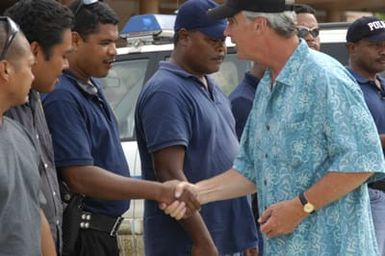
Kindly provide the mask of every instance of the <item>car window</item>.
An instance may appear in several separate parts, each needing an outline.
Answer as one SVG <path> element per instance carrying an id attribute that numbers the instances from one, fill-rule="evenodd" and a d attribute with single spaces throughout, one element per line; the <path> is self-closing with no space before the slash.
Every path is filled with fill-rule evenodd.
<path id="1" fill-rule="evenodd" d="M 120 136 L 122 140 L 129 140 L 134 138 L 134 115 L 136 102 L 144 81 L 149 59 L 133 59 L 129 60 L 115 62 L 107 77 L 103 79 L 104 83 L 104 88 L 105 94 L 117 118 L 120 132 Z"/>
<path id="2" fill-rule="evenodd" d="M 249 61 L 240 60 L 235 53 L 229 53 L 220 67 L 220 70 L 212 75 L 214 79 L 218 84 L 226 95 L 229 95 L 242 79 L 245 72 L 249 69 L 250 65 Z"/>
<path id="3" fill-rule="evenodd" d="M 210 75 L 217 83 L 224 93 L 228 96 L 239 83 L 243 78 L 245 72 L 250 69 L 252 62 L 239 59 L 236 54 L 234 50 L 231 50 L 226 56 L 223 62 L 220 67 L 219 71 Z M 170 60 L 170 56 L 165 54 L 164 60 Z"/>
<path id="4" fill-rule="evenodd" d="M 344 43 L 321 43 L 321 51 L 333 57 L 339 61 L 341 62 L 341 64 L 345 66 L 348 65 L 348 58 L 349 58 L 347 49 Z"/>
<path id="5" fill-rule="evenodd" d="M 134 120 L 135 108 L 138 96 L 146 80 L 156 71 L 157 66 L 151 65 L 150 58 L 136 59 L 126 59 L 122 58 L 114 64 L 107 77 L 102 79 L 104 86 L 105 94 L 117 118 L 120 132 L 120 137 L 122 141 L 135 140 L 135 128 Z M 218 72 L 211 74 L 226 95 L 229 95 L 238 84 L 243 77 L 244 72 L 250 67 L 249 62 L 238 59 L 235 52 L 230 52 L 226 57 Z M 168 60 L 170 56 L 170 51 L 161 55 L 160 59 Z M 155 70 L 148 71 L 150 67 Z"/>

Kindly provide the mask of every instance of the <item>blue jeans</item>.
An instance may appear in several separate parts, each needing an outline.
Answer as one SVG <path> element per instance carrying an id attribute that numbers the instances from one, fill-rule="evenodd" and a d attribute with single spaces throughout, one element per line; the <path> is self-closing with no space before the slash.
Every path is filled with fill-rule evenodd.
<path id="1" fill-rule="evenodd" d="M 369 192 L 371 208 L 376 237 L 380 254 L 380 256 L 385 256 L 385 192 L 381 191 L 382 190 L 369 189 Z"/>

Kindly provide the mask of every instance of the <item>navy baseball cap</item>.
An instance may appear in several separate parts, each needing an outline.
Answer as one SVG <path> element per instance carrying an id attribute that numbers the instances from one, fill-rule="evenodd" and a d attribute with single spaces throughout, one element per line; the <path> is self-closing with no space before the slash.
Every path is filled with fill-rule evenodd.
<path id="1" fill-rule="evenodd" d="M 174 27 L 174 30 L 177 31 L 184 28 L 188 30 L 197 30 L 203 33 L 212 38 L 219 39 L 224 37 L 224 31 L 227 25 L 227 21 L 224 19 L 219 20 L 211 18 L 207 14 L 208 10 L 214 8 L 218 6 L 218 4 L 211 0 L 189 0 L 180 6 L 177 14 Z"/>
<path id="2" fill-rule="evenodd" d="M 351 24 L 348 29 L 346 37 L 346 42 L 357 42 L 362 39 L 365 39 L 369 41 L 376 42 L 381 42 L 385 41 L 385 22 L 378 18 L 373 16 L 365 16 L 358 19 Z"/>
<path id="3" fill-rule="evenodd" d="M 220 19 L 232 17 L 236 14 L 241 11 L 247 11 L 269 13 L 278 13 L 286 11 L 293 11 L 293 6 L 286 4 L 285 0 L 226 0 L 225 3 L 209 11 L 209 16 L 216 19 Z"/>

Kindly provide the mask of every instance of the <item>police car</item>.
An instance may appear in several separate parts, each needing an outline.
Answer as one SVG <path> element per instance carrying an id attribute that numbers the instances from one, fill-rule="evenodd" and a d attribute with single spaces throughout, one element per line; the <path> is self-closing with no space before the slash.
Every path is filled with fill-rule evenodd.
<path id="1" fill-rule="evenodd" d="M 175 19 L 174 15 L 146 14 L 132 17 L 126 24 L 121 33 L 121 37 L 126 39 L 128 46 L 118 49 L 118 55 L 108 76 L 103 79 L 105 93 L 118 120 L 122 145 L 131 171 L 132 176 L 140 178 L 141 174 L 141 165 L 135 137 L 134 121 L 135 107 L 138 96 L 146 81 L 156 72 L 159 62 L 170 58 L 173 47 L 173 28 Z M 124 225 L 122 225 L 120 238 L 123 242 L 122 249 L 125 255 L 143 255 L 143 200 L 132 200 L 130 210 L 126 213 Z M 242 79 L 244 74 L 250 68 L 250 62 L 238 59 L 233 44 L 227 39 L 227 55 L 218 72 L 212 75 L 225 93 L 229 94 Z M 321 25 L 320 37 L 321 41 L 321 50 L 338 59 L 342 64 L 347 65 L 348 55 L 345 46 L 345 36 L 348 23 L 330 23 Z"/>

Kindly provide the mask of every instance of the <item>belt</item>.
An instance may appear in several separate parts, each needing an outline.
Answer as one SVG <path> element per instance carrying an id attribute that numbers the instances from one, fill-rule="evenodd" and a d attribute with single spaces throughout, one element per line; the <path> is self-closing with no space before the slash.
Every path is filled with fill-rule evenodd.
<path id="1" fill-rule="evenodd" d="M 385 181 L 381 180 L 379 181 L 378 181 L 371 183 L 368 184 L 368 187 L 372 189 L 380 190 L 385 192 Z"/>
<path id="2" fill-rule="evenodd" d="M 108 233 L 111 236 L 116 236 L 117 231 L 120 225 L 123 220 L 123 217 L 118 217 L 116 218 L 104 215 L 93 213 L 87 212 L 83 212 L 81 216 L 80 229 L 91 229 L 99 231 Z"/>

